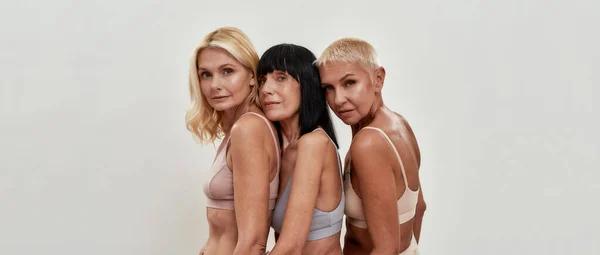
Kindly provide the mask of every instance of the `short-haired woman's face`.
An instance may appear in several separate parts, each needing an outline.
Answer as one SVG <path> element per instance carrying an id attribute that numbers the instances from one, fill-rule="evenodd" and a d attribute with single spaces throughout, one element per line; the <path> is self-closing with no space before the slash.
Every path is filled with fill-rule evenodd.
<path id="1" fill-rule="evenodd" d="M 339 118 L 347 125 L 354 125 L 367 116 L 374 102 L 376 90 L 373 85 L 372 76 L 367 69 L 357 63 L 335 62 L 324 65 L 319 69 L 321 78 L 321 85 L 326 91 L 326 99 L 330 107 Z"/>
<path id="2" fill-rule="evenodd" d="M 230 54 L 225 49 L 214 47 L 202 49 L 197 59 L 198 75 L 200 83 L 200 88 L 209 105 L 218 111 L 228 110 L 241 104 L 245 101 L 251 92 L 251 85 L 253 78 L 253 74 Z"/>
<path id="3" fill-rule="evenodd" d="M 300 105 L 300 83 L 286 72 L 275 70 L 275 71 L 259 78 L 260 100 L 264 112 L 269 120 L 274 121 L 279 121 L 287 119 L 298 113 Z"/>

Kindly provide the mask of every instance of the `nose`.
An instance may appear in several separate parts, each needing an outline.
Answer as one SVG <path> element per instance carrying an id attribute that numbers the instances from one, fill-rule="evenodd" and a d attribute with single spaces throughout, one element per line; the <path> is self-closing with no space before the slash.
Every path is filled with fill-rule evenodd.
<path id="1" fill-rule="evenodd" d="M 224 80 L 218 75 L 214 75 L 211 80 L 211 84 L 210 86 L 211 90 L 215 91 L 217 90 L 221 90 L 223 86 Z"/>
<path id="2" fill-rule="evenodd" d="M 268 95 L 272 95 L 273 93 L 273 84 L 272 80 L 266 77 L 263 79 L 265 79 L 263 84 L 259 84 L 261 94 L 265 96 Z"/>
<path id="3" fill-rule="evenodd" d="M 334 101 L 335 105 L 339 107 L 346 103 L 347 99 L 343 91 L 344 90 L 336 90 L 331 92 L 335 93 L 334 94 Z"/>

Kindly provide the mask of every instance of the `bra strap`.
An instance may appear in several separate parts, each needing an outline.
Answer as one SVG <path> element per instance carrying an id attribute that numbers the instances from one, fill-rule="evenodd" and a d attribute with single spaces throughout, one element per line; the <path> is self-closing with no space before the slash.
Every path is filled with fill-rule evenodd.
<path id="1" fill-rule="evenodd" d="M 408 183 L 404 167 L 403 163 L 399 154 L 395 146 L 389 137 L 385 132 L 378 128 L 374 127 L 365 127 L 362 129 L 367 129 L 376 130 L 380 132 L 385 138 L 388 142 L 389 144 L 392 148 L 400 164 L 403 177 L 406 187 L 408 187 Z"/>

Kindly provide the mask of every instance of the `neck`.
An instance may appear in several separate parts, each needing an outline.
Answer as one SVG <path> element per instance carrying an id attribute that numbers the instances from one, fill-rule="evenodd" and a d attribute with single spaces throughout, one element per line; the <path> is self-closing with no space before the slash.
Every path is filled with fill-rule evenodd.
<path id="1" fill-rule="evenodd" d="M 232 108 L 228 109 L 223 112 L 222 120 L 223 126 L 223 132 L 227 135 L 228 135 L 234 123 L 238 120 L 240 116 L 247 112 L 250 107 L 250 100 L 248 99 L 243 102 L 243 103 Z"/>
<path id="2" fill-rule="evenodd" d="M 293 116 L 287 119 L 280 121 L 279 122 L 281 127 L 281 131 L 283 136 L 283 148 L 285 149 L 288 145 L 296 140 L 300 137 L 300 131 L 301 133 L 299 122 L 299 116 L 298 114 L 294 114 Z"/>
<path id="3" fill-rule="evenodd" d="M 365 127 L 372 123 L 372 122 L 375 118 L 377 114 L 380 110 L 385 108 L 385 106 L 383 102 L 381 94 L 377 94 L 375 100 L 370 109 L 367 115 L 357 123 L 353 125 L 352 126 L 352 136 L 353 136 L 364 127 Z"/>

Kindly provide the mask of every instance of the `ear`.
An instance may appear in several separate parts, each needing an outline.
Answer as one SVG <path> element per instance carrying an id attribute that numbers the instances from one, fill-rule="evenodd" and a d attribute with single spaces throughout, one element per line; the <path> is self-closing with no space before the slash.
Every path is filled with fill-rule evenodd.
<path id="1" fill-rule="evenodd" d="M 251 74 L 250 87 L 252 87 L 256 85 L 256 79 L 254 74 Z"/>
<path id="2" fill-rule="evenodd" d="M 374 83 L 376 92 L 381 92 L 382 88 L 383 88 L 386 72 L 384 68 L 385 67 L 379 66 L 381 67 L 376 68 L 374 72 Z"/>

